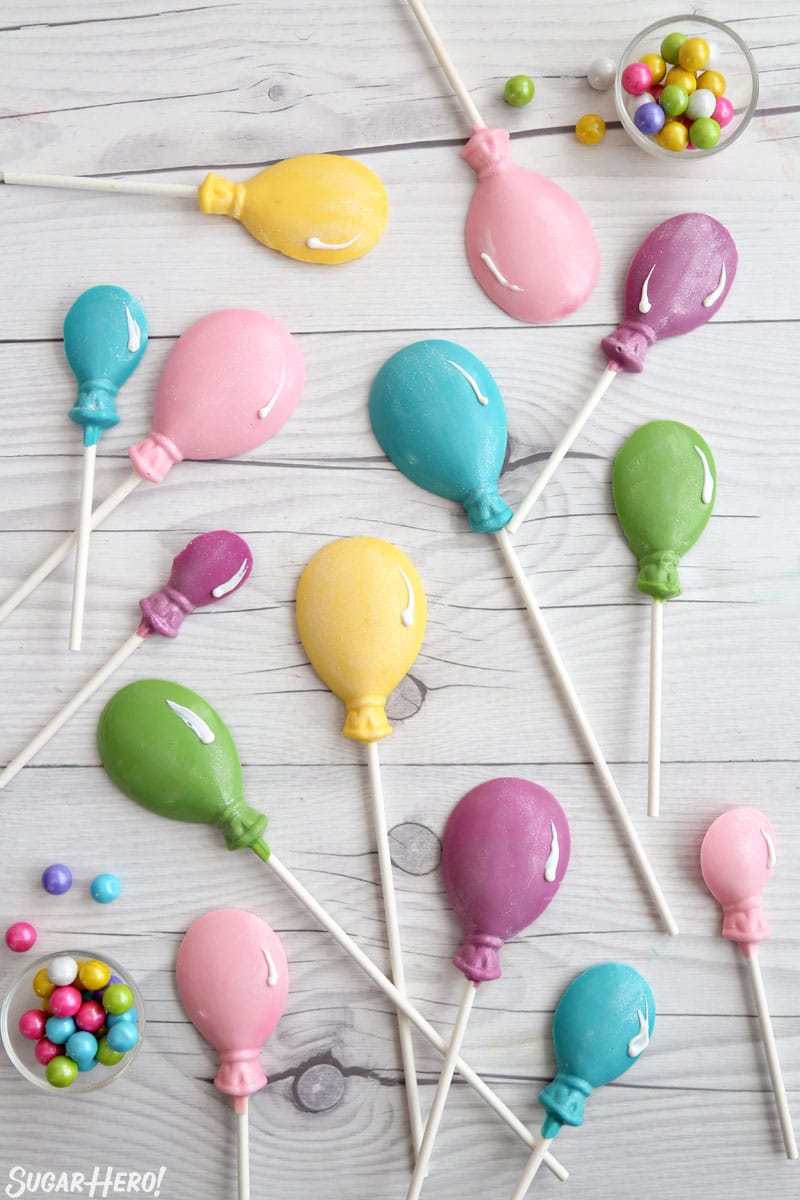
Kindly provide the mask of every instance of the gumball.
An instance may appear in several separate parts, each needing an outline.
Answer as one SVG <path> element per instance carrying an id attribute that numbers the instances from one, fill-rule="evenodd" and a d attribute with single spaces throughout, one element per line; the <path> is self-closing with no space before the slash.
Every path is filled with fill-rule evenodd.
<path id="1" fill-rule="evenodd" d="M 124 981 L 116 974 L 112 973 L 107 984 L 105 986 L 95 989 L 95 997 L 101 1001 L 107 987 L 114 984 L 119 984 Z"/>
<path id="2" fill-rule="evenodd" d="M 15 953 L 24 953 L 31 949 L 37 940 L 37 933 L 35 927 L 28 922 L 22 921 L 11 925 L 6 931 L 5 940 L 7 947 Z"/>
<path id="3" fill-rule="evenodd" d="M 62 1088 L 70 1086 L 77 1076 L 78 1068 L 74 1060 L 63 1055 L 58 1055 L 50 1060 L 47 1064 L 45 1073 L 48 1081 L 54 1087 Z"/>
<path id="4" fill-rule="evenodd" d="M 590 65 L 587 72 L 587 81 L 594 90 L 607 91 L 613 84 L 617 68 L 616 62 L 608 57 L 595 59 Z"/>
<path id="5" fill-rule="evenodd" d="M 598 114 L 586 114 L 577 121 L 575 128 L 575 135 L 582 144 L 589 145 L 597 144 L 604 138 L 606 126 L 604 121 Z"/>
<path id="6" fill-rule="evenodd" d="M 679 53 L 681 47 L 687 39 L 687 35 L 677 32 L 673 32 L 662 40 L 660 48 L 660 55 L 668 64 L 676 64 L 679 60 Z"/>
<path id="7" fill-rule="evenodd" d="M 105 990 L 102 999 L 103 1006 L 108 1013 L 117 1015 L 126 1012 L 133 1006 L 134 998 L 133 993 L 127 985 L 120 983 L 109 985 Z"/>
<path id="8" fill-rule="evenodd" d="M 119 1022 L 109 1029 L 106 1038 L 108 1046 L 117 1053 L 125 1053 L 131 1050 L 137 1043 L 139 1039 L 138 1026 L 132 1022 Z"/>
<path id="9" fill-rule="evenodd" d="M 56 986 L 48 977 L 48 971 L 47 967 L 42 967 L 35 975 L 32 984 L 32 988 L 35 994 L 45 1000 L 49 998 Z"/>
<path id="10" fill-rule="evenodd" d="M 138 1022 L 138 1013 L 136 1007 L 132 1007 L 125 1012 L 119 1013 L 109 1014 L 107 1018 L 107 1024 L 109 1028 L 121 1021 L 130 1021 L 134 1023 Z"/>
<path id="11" fill-rule="evenodd" d="M 79 1064 L 94 1059 L 98 1048 L 98 1042 L 91 1032 L 85 1031 L 78 1031 L 71 1035 L 66 1044 L 66 1050 L 67 1056 Z"/>
<path id="12" fill-rule="evenodd" d="M 664 81 L 665 85 L 676 84 L 684 88 L 690 94 L 696 90 L 697 84 L 697 80 L 695 75 L 679 67 L 673 67 L 667 74 Z"/>
<path id="13" fill-rule="evenodd" d="M 659 99 L 659 105 L 667 116 L 672 117 L 681 115 L 688 108 L 689 95 L 686 89 L 679 84 L 671 83 L 664 87 Z"/>
<path id="14" fill-rule="evenodd" d="M 669 120 L 655 137 L 656 142 L 665 149 L 675 152 L 685 151 L 689 140 L 688 131 L 683 123 L 678 120 Z"/>
<path id="15" fill-rule="evenodd" d="M 80 1010 L 83 1001 L 80 991 L 75 987 L 68 985 L 55 988 L 48 1000 L 50 1012 L 56 1017 L 72 1017 Z"/>
<path id="16" fill-rule="evenodd" d="M 640 107 L 655 102 L 652 93 L 646 92 L 640 95 L 627 97 L 627 108 L 632 118 L 633 118 Z"/>
<path id="17" fill-rule="evenodd" d="M 666 63 L 664 59 L 661 55 L 654 53 L 650 53 L 642 56 L 641 61 L 650 69 L 652 83 L 657 84 L 661 82 L 666 72 Z"/>
<path id="18" fill-rule="evenodd" d="M 651 94 L 653 99 L 656 103 L 660 103 L 660 97 L 663 93 L 664 87 L 663 83 L 658 85 L 654 85 L 651 89 Z"/>
<path id="19" fill-rule="evenodd" d="M 32 1009 L 25 1012 L 20 1016 L 18 1024 L 19 1031 L 22 1037 L 29 1040 L 38 1041 L 44 1037 L 46 1020 L 45 1015 L 41 1010 Z"/>
<path id="20" fill-rule="evenodd" d="M 624 91 L 633 95 L 641 94 L 649 89 L 653 81 L 650 69 L 643 62 L 635 62 L 626 66 L 621 75 L 621 85 Z"/>
<path id="21" fill-rule="evenodd" d="M 697 35 L 686 39 L 682 44 L 678 53 L 678 61 L 680 66 L 688 71 L 697 72 L 701 71 L 706 67 L 709 57 L 709 46 L 705 39 Z"/>
<path id="22" fill-rule="evenodd" d="M 648 137 L 656 134 L 662 129 L 665 122 L 665 112 L 660 104 L 654 102 L 644 105 L 638 109 L 634 116 L 634 123 L 639 131 Z"/>
<path id="23" fill-rule="evenodd" d="M 529 76 L 522 74 L 509 78 L 505 85 L 503 95 L 505 102 L 514 107 L 521 107 L 528 104 L 534 98 L 535 86 Z"/>
<path id="24" fill-rule="evenodd" d="M 41 878 L 42 886 L 47 893 L 53 895 L 60 895 L 66 893 L 72 885 L 72 874 L 69 868 L 65 864 L 55 863 L 45 868 Z"/>
<path id="25" fill-rule="evenodd" d="M 720 136 L 720 127 L 716 121 L 709 117 L 704 117 L 693 122 L 689 130 L 689 136 L 692 143 L 697 149 L 711 149 L 718 143 Z"/>
<path id="26" fill-rule="evenodd" d="M 80 964 L 78 975 L 78 979 L 82 987 L 90 991 L 98 991 L 104 988 L 110 982 L 111 972 L 108 965 L 98 960 L 89 960 Z"/>
<path id="27" fill-rule="evenodd" d="M 718 96 L 715 109 L 712 115 L 713 118 L 721 128 L 729 124 L 733 117 L 735 109 L 732 103 L 726 96 Z"/>
<path id="28" fill-rule="evenodd" d="M 41 1065 L 45 1066 L 55 1057 L 63 1053 L 63 1047 L 53 1044 L 47 1037 L 43 1037 L 37 1044 L 33 1051 L 36 1059 Z"/>
<path id="29" fill-rule="evenodd" d="M 691 121 L 701 118 L 712 117 L 717 103 L 717 97 L 708 89 L 699 87 L 689 98 L 686 114 Z"/>
<path id="30" fill-rule="evenodd" d="M 92 1070 L 99 1064 L 96 1058 L 79 1060 L 77 1063 L 78 1072 L 81 1073 Z"/>
<path id="31" fill-rule="evenodd" d="M 710 90 L 717 97 L 722 96 L 726 90 L 726 79 L 719 71 L 713 70 L 707 70 L 700 75 L 697 82 L 698 88 Z"/>
<path id="32" fill-rule="evenodd" d="M 93 899 L 97 902 L 103 904 L 111 903 L 119 897 L 121 888 L 118 878 L 112 874 L 104 873 L 94 878 L 90 886 L 90 892 Z"/>
<path id="33" fill-rule="evenodd" d="M 106 1066 L 113 1066 L 120 1062 L 124 1056 L 123 1052 L 116 1051 L 108 1044 L 107 1035 L 100 1038 L 96 1055 L 97 1062 Z"/>
<path id="34" fill-rule="evenodd" d="M 72 1017 L 64 1017 L 50 1016 L 45 1023 L 45 1034 L 50 1041 L 58 1045 L 65 1044 L 76 1030 L 76 1023 Z"/>
<path id="35" fill-rule="evenodd" d="M 64 986 L 73 984 L 78 974 L 78 964 L 72 956 L 66 955 L 61 955 L 52 959 L 48 965 L 47 974 L 50 981 L 57 986 Z"/>
<path id="36" fill-rule="evenodd" d="M 93 998 L 85 1001 L 75 1015 L 75 1022 L 78 1030 L 96 1033 L 104 1024 L 106 1020 L 106 1013 L 101 1003 Z"/>

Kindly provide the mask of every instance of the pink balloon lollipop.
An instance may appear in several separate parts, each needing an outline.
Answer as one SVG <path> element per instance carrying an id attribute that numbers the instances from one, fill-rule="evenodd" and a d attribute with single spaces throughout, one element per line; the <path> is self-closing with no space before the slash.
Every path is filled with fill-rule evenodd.
<path id="1" fill-rule="evenodd" d="M 198 320 L 178 339 L 159 377 L 153 409 L 153 432 L 143 441 L 128 449 L 136 472 L 152 482 L 160 482 L 175 463 L 184 459 L 205 460 L 232 457 L 262 444 L 279 430 L 299 402 L 304 382 L 304 362 L 297 342 L 281 324 L 263 313 L 249 310 L 222 310 Z"/>
<path id="2" fill-rule="evenodd" d="M 509 132 L 503 129 L 476 128 L 461 154 L 475 171 L 479 182 L 469 208 L 466 225 L 466 248 L 471 271 L 484 291 L 501 309 L 519 320 L 535 323 L 554 321 L 575 311 L 588 299 L 598 278 L 600 263 L 597 241 L 586 214 L 576 199 L 554 182 L 513 162 L 509 152 Z"/>
<path id="3" fill-rule="evenodd" d="M 742 807 L 729 810 L 716 819 L 706 832 L 701 848 L 701 869 L 706 885 L 723 908 L 722 935 L 739 946 L 750 974 L 761 1032 L 786 1154 L 789 1159 L 798 1159 L 798 1150 L 758 957 L 758 943 L 770 936 L 771 930 L 761 907 L 761 893 L 776 863 L 776 839 L 771 823 L 764 813 L 752 808 Z"/>
<path id="4" fill-rule="evenodd" d="M 220 1067 L 214 1081 L 218 1090 L 233 1097 L 234 1108 L 239 1114 L 246 1111 L 248 1097 L 268 1083 L 259 1061 L 260 1048 L 274 1030 L 284 1010 L 288 993 L 288 966 L 281 940 L 267 923 L 253 914 L 237 909 L 219 909 L 206 914 L 192 924 L 182 940 L 177 959 L 176 980 L 181 1002 L 189 1018 L 202 1035 L 220 1053 Z"/>

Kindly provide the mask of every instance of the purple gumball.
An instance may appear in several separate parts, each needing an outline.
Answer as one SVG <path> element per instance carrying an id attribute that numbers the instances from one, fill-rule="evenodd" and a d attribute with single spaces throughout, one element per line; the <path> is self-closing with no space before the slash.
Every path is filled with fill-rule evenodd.
<path id="1" fill-rule="evenodd" d="M 442 873 L 448 896 L 465 936 L 453 962 L 475 984 L 501 977 L 499 952 L 506 940 L 526 928 L 545 910 L 557 892 L 568 865 L 571 841 L 568 821 L 556 798 L 542 786 L 520 778 L 495 778 L 473 789 L 458 802 L 449 818 L 442 840 Z"/>
<path id="2" fill-rule="evenodd" d="M 663 108 L 657 102 L 649 102 L 638 107 L 633 117 L 634 123 L 639 131 L 646 136 L 652 136 L 658 133 L 664 126 L 666 117 Z"/>
<path id="3" fill-rule="evenodd" d="M 658 226 L 649 234 L 632 259 L 626 278 L 624 320 L 616 331 L 602 340 L 601 346 L 613 369 L 640 373 L 648 349 L 657 340 L 689 332 L 712 318 L 725 301 L 736 274 L 738 255 L 733 238 L 722 224 L 706 214 L 686 213 L 669 219 Z"/>

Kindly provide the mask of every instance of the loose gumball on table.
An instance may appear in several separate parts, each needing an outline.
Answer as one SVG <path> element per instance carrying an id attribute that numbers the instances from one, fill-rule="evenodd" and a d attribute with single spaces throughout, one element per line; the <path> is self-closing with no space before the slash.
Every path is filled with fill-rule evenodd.
<path id="1" fill-rule="evenodd" d="M 5 787 L 140 646 L 154 634 L 173 639 L 178 635 L 184 619 L 198 608 L 209 605 L 232 594 L 246 582 L 252 570 L 253 558 L 248 544 L 237 534 L 224 530 L 216 530 L 194 537 L 174 559 L 169 578 L 160 590 L 138 601 L 143 615 L 137 629 L 60 710 L 0 772 L 0 788 Z M 103 882 L 110 877 L 98 876 L 91 886 L 93 898 L 102 903 L 112 901 L 119 893 L 118 881 L 116 894 Z"/>
<path id="2" fill-rule="evenodd" d="M 34 926 L 29 922 L 21 921 L 15 923 L 8 927 L 5 933 L 5 941 L 7 948 L 16 953 L 24 953 L 31 949 L 37 940 L 37 932 Z"/>
<path id="3" fill-rule="evenodd" d="M 72 885 L 72 873 L 67 865 L 59 863 L 54 863 L 45 868 L 41 878 L 42 886 L 45 892 L 52 895 L 60 895 L 66 893 Z"/>
<path id="4" fill-rule="evenodd" d="M 219 715 L 203 697 L 175 682 L 151 679 L 137 681 L 121 689 L 105 705 L 98 724 L 97 741 L 102 765 L 116 786 L 139 805 L 158 815 L 183 822 L 216 825 L 223 833 L 229 850 L 248 848 L 265 863 L 314 918 L 443 1056 L 448 1044 L 277 857 L 263 837 L 268 818 L 246 805 L 240 758 L 230 732 Z M 529 1130 L 461 1058 L 456 1067 L 469 1084 L 529 1147 L 537 1145 Z M 551 1156 L 546 1164 L 561 1179 L 568 1177 L 565 1169 Z M 174 715 L 176 703 L 191 717 L 191 723 Z M 149 748 L 146 757 L 139 750 L 144 743 Z"/>
<path id="5" fill-rule="evenodd" d="M 514 107 L 522 107 L 528 104 L 534 98 L 535 90 L 535 85 L 529 76 L 521 74 L 509 78 L 504 87 L 503 96 L 505 102 Z"/>
<path id="6" fill-rule="evenodd" d="M 452 962 L 465 974 L 466 983 L 425 1128 L 421 1148 L 405 1200 L 419 1199 L 479 984 L 500 978 L 499 953 L 504 943 L 530 926 L 553 901 L 568 866 L 571 842 L 568 820 L 556 798 L 541 785 L 519 778 L 497 778 L 477 786 L 460 799 L 449 816 L 442 840 L 442 874 L 448 897 L 462 927 L 463 941 Z"/>
<path id="7" fill-rule="evenodd" d="M 120 880 L 112 873 L 102 873 L 94 878 L 90 885 L 90 892 L 92 899 L 101 904 L 111 903 L 119 897 L 121 890 Z"/>
<path id="8" fill-rule="evenodd" d="M 700 866 L 707 887 L 723 909 L 722 936 L 738 945 L 750 974 L 760 1028 L 786 1155 L 790 1159 L 798 1159 L 798 1148 L 784 1083 L 758 956 L 758 943 L 770 937 L 771 929 L 761 906 L 761 894 L 777 861 L 775 832 L 767 816 L 755 808 L 739 807 L 724 812 L 708 828 L 701 845 Z"/>

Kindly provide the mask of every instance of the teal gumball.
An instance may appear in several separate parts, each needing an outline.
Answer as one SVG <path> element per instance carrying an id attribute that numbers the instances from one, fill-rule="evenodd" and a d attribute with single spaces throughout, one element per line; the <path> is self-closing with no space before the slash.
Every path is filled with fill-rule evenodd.
<path id="1" fill-rule="evenodd" d="M 369 404 L 372 427 L 379 444 L 393 463 L 412 481 L 433 494 L 457 501 L 465 508 L 472 531 L 491 534 L 503 528 L 514 514 L 498 494 L 498 480 L 504 461 L 507 442 L 507 420 L 503 400 L 495 380 L 483 362 L 457 343 L 432 339 L 414 343 L 397 352 L 382 366 L 372 385 Z"/>

